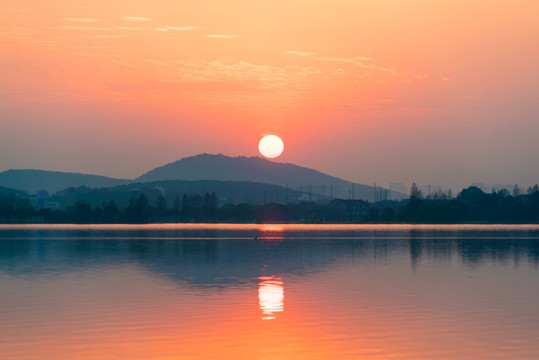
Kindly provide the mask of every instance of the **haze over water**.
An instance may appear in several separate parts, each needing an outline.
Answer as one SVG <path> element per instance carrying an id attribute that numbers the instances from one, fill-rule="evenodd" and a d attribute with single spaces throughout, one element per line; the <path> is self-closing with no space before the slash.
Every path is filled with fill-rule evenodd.
<path id="1" fill-rule="evenodd" d="M 378 358 L 417 359 L 534 359 L 539 357 L 539 311 L 535 303 L 539 293 L 539 226 L 480 226 L 344 225 L 328 226 L 306 225 L 178 225 L 73 226 L 0 226 L 0 359 L 299 359 L 365 359 Z"/>

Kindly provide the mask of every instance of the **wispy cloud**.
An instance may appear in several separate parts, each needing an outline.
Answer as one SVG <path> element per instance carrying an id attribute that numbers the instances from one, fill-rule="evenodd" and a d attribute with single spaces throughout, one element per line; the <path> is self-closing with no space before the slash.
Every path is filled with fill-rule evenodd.
<path id="1" fill-rule="evenodd" d="M 136 27 L 131 27 L 119 26 L 115 26 L 114 29 L 121 30 L 132 31 L 136 31 L 147 30 L 146 28 Z"/>
<path id="2" fill-rule="evenodd" d="M 97 35 L 89 36 L 89 38 L 122 38 L 125 36 L 114 34 L 108 34 L 106 35 Z"/>
<path id="3" fill-rule="evenodd" d="M 99 22 L 103 20 L 102 19 L 88 18 L 65 18 L 62 20 L 70 22 L 89 23 Z"/>
<path id="4" fill-rule="evenodd" d="M 287 68 L 270 65 L 264 65 L 254 64 L 244 61 L 232 63 L 227 63 L 219 61 L 214 61 L 192 62 L 184 60 L 176 60 L 169 68 L 174 69 L 163 74 L 163 80 L 168 81 L 194 83 L 201 82 L 230 82 L 241 83 L 248 87 L 255 87 L 264 89 L 285 87 L 285 82 L 289 75 Z"/>
<path id="5" fill-rule="evenodd" d="M 240 36 L 240 35 L 222 34 L 209 34 L 205 36 L 209 38 L 230 39 L 235 38 L 241 37 Z"/>
<path id="6" fill-rule="evenodd" d="M 121 17 L 125 20 L 132 21 L 153 21 L 153 19 L 145 17 L 142 17 L 126 16 Z"/>
<path id="7" fill-rule="evenodd" d="M 330 74 L 335 75 L 343 75 L 347 72 L 344 69 L 340 68 L 339 68 L 335 70 Z"/>
<path id="8" fill-rule="evenodd" d="M 200 26 L 184 26 L 180 27 L 172 26 L 166 26 L 167 29 L 173 31 L 188 31 L 195 30 L 200 28 Z"/>
<path id="9" fill-rule="evenodd" d="M 152 64 L 160 66 L 163 66 L 168 65 L 164 62 L 159 60 L 153 59 L 145 59 L 144 61 Z"/>
<path id="10" fill-rule="evenodd" d="M 317 60 L 324 61 L 342 62 L 351 63 L 355 63 L 367 61 L 371 61 L 373 59 L 369 57 L 360 56 L 362 57 L 347 58 L 333 57 L 318 57 Z"/>
<path id="11" fill-rule="evenodd" d="M 315 55 L 316 54 L 311 52 L 293 51 L 285 51 L 284 54 L 288 54 L 300 56 L 306 57 L 310 57 Z"/>
<path id="12" fill-rule="evenodd" d="M 88 31 L 112 31 L 112 29 L 111 28 L 103 27 L 92 27 L 76 26 L 72 26 L 64 25 L 62 26 L 58 26 L 57 29 L 64 30 L 69 30 Z"/>
<path id="13" fill-rule="evenodd" d="M 345 58 L 329 57 L 318 57 L 317 60 L 324 61 L 341 62 L 350 63 L 354 63 L 353 59 L 349 58 Z"/>
<path id="14" fill-rule="evenodd" d="M 306 75 L 319 74 L 323 72 L 319 69 L 312 67 L 303 67 L 298 73 L 298 75 L 304 76 Z"/>
<path id="15" fill-rule="evenodd" d="M 317 60 L 323 61 L 334 62 L 349 63 L 365 69 L 374 70 L 383 72 L 387 72 L 393 76 L 399 75 L 395 67 L 391 66 L 379 66 L 372 63 L 372 59 L 368 57 L 343 58 L 336 57 L 318 57 Z"/>
<path id="16" fill-rule="evenodd" d="M 444 81 L 451 82 L 453 81 L 453 79 L 446 77 L 444 77 L 440 78 Z"/>
<path id="17" fill-rule="evenodd" d="M 200 28 L 200 26 L 186 26 L 182 27 L 170 26 L 166 26 L 164 27 L 154 28 L 155 31 L 165 32 L 172 31 L 190 31 L 195 30 Z"/>

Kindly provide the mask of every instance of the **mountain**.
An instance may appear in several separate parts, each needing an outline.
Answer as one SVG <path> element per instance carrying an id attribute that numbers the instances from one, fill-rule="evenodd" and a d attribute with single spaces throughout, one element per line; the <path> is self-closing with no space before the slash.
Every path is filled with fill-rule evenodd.
<path id="1" fill-rule="evenodd" d="M 136 182 L 146 182 L 170 180 L 208 180 L 231 181 L 247 181 L 278 185 L 301 192 L 305 201 L 314 194 L 323 195 L 327 197 L 353 198 L 374 201 L 375 191 L 374 187 L 361 184 L 355 184 L 320 172 L 315 170 L 287 163 L 282 163 L 271 161 L 257 157 L 231 157 L 220 154 L 216 155 L 210 154 L 201 154 L 176 161 L 154 169 L 135 179 Z M 406 194 L 391 192 L 391 199 L 397 199 L 407 198 Z M 377 191 L 385 191 L 385 189 L 378 188 Z"/>
<path id="2" fill-rule="evenodd" d="M 0 173 L 0 186 L 2 186 L 25 191 L 32 194 L 42 190 L 52 193 L 70 187 L 74 187 L 85 186 L 94 188 L 105 187 L 109 187 L 124 184 L 131 180 L 116 179 L 102 176 L 74 173 L 59 172 L 38 170 L 8 170 Z"/>
<path id="3" fill-rule="evenodd" d="M 7 195 L 14 194 L 18 196 L 27 196 L 28 194 L 24 191 L 6 187 L 0 186 L 0 195 Z"/>
<path id="4" fill-rule="evenodd" d="M 169 180 L 144 183 L 131 183 L 114 187 L 93 189 L 86 187 L 71 187 L 58 192 L 54 195 L 54 199 L 58 201 L 62 208 L 73 206 L 78 200 L 84 200 L 94 207 L 113 201 L 120 208 L 126 207 L 131 199 L 142 193 L 147 197 L 152 205 L 156 204 L 158 197 L 163 196 L 169 207 L 173 205 L 176 197 L 182 198 L 183 194 L 201 194 L 214 192 L 218 197 L 219 205 L 243 203 L 255 204 L 276 203 L 298 202 L 301 196 L 299 192 L 276 185 L 251 182 L 247 182 L 204 180 L 191 181 L 179 180 Z"/>
<path id="5" fill-rule="evenodd" d="M 141 183 L 159 182 L 175 180 L 184 181 L 167 184 L 154 184 L 149 187 L 161 187 L 169 193 L 215 192 L 221 199 L 235 203 L 245 201 L 252 202 L 275 201 L 282 202 L 287 193 L 290 201 L 301 200 L 314 200 L 337 198 L 350 198 L 374 201 L 376 192 L 378 201 L 387 198 L 388 193 L 386 189 L 354 183 L 307 168 L 292 164 L 275 162 L 258 157 L 231 157 L 220 154 L 201 154 L 179 160 L 154 169 L 133 180 L 118 179 L 95 175 L 37 170 L 8 170 L 0 173 L 0 186 L 21 190 L 33 194 L 44 189 L 51 194 L 70 188 L 86 187 L 77 192 L 87 192 L 91 189 L 102 188 L 110 188 L 130 184 L 124 190 L 116 189 L 112 192 L 120 191 L 126 195 L 131 189 L 144 187 Z M 408 195 L 392 191 L 390 195 L 392 200 L 407 199 Z M 103 189 L 102 197 L 107 197 Z M 276 188 L 270 186 L 281 186 Z"/>

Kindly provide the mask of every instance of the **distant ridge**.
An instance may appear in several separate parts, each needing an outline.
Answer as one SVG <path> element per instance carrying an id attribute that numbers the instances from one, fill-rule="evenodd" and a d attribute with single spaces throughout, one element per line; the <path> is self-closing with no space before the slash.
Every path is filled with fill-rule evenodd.
<path id="1" fill-rule="evenodd" d="M 70 187 L 86 186 L 91 188 L 108 187 L 124 184 L 131 180 L 116 179 L 103 176 L 75 173 L 60 172 L 39 170 L 8 170 L 0 173 L 0 186 L 2 186 L 25 191 L 29 193 L 35 193 L 42 190 L 45 190 L 52 194 L 57 191 Z"/>
<path id="2" fill-rule="evenodd" d="M 171 181 L 198 181 L 198 184 L 175 183 L 176 190 L 183 189 L 193 189 L 200 185 L 200 181 L 209 181 L 202 185 L 202 190 L 221 192 L 224 187 L 229 191 L 237 188 L 238 183 L 256 183 L 256 189 L 262 189 L 261 184 L 282 186 L 289 195 L 294 192 L 299 194 L 298 200 L 314 201 L 333 198 L 375 200 L 375 187 L 354 183 L 311 169 L 288 163 L 281 163 L 257 157 L 248 157 L 242 156 L 232 157 L 219 154 L 201 154 L 182 159 L 153 169 L 133 180 L 125 179 L 118 179 L 102 176 L 86 174 L 38 170 L 8 170 L 0 173 L 0 186 L 20 190 L 32 194 L 44 190 L 51 194 L 70 188 L 86 187 L 90 189 L 115 187 L 126 184 Z M 233 196 L 237 199 L 256 198 L 259 202 L 263 195 L 250 195 L 251 184 L 242 190 L 246 193 Z M 391 200 L 407 199 L 408 195 L 391 191 Z M 265 193 L 279 193 L 279 191 L 266 188 Z M 218 182 L 234 182 L 237 184 L 218 184 Z M 219 193 L 220 197 L 226 198 L 230 195 Z M 386 189 L 377 188 L 378 191 Z"/>
<path id="3" fill-rule="evenodd" d="M 311 194 L 323 194 L 328 197 L 333 195 L 333 197 L 362 199 L 374 201 L 374 188 L 363 184 L 355 184 L 320 172 L 315 170 L 287 163 L 282 163 L 271 161 L 257 157 L 231 157 L 220 154 L 201 154 L 185 158 L 156 168 L 135 179 L 134 182 L 148 182 L 170 180 L 208 180 L 231 181 L 247 181 L 292 187 L 295 191 L 300 190 L 307 198 Z M 392 193 L 392 199 L 398 199 L 407 198 L 406 194 Z"/>
<path id="4" fill-rule="evenodd" d="M 219 205 L 244 203 L 248 204 L 255 204 L 278 203 L 282 204 L 299 202 L 301 193 L 277 185 L 243 181 L 242 182 L 232 181 L 203 180 L 168 180 L 152 182 L 135 182 L 108 188 L 91 189 L 86 187 L 64 189 L 55 194 L 61 199 L 62 207 L 72 206 L 79 200 L 87 201 L 91 206 L 95 207 L 113 200 L 117 206 L 124 207 L 128 206 L 131 199 L 142 193 L 148 198 L 151 204 L 155 204 L 160 196 L 164 197 L 168 205 L 172 206 L 177 196 L 181 199 L 184 194 L 202 194 L 214 192 L 218 197 Z"/>
<path id="5" fill-rule="evenodd" d="M 27 196 L 28 194 L 24 191 L 6 187 L 0 186 L 0 195 L 6 195 L 13 194 L 21 196 Z"/>

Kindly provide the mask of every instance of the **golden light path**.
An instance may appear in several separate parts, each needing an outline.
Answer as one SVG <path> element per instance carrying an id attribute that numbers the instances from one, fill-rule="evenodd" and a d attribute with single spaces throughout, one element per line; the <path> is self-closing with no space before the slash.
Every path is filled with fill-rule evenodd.
<path id="1" fill-rule="evenodd" d="M 263 313 L 262 320 L 270 320 L 275 319 L 275 313 L 284 311 L 284 288 L 282 279 L 274 276 L 264 276 L 259 278 L 260 282 L 258 290 L 259 306 Z"/>
<path id="2" fill-rule="evenodd" d="M 284 144 L 282 140 L 278 136 L 274 135 L 266 135 L 260 140 L 259 145 L 259 150 L 262 155 L 267 158 L 275 158 L 281 155 L 284 149 Z"/>

